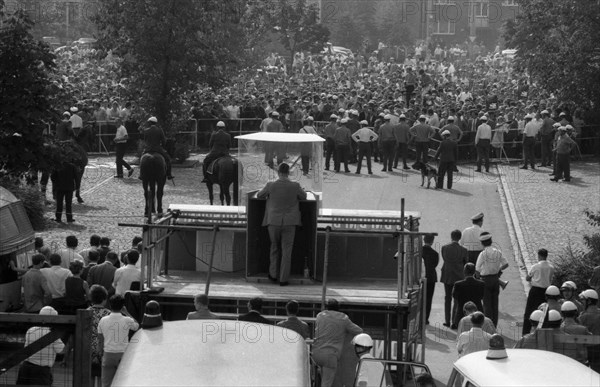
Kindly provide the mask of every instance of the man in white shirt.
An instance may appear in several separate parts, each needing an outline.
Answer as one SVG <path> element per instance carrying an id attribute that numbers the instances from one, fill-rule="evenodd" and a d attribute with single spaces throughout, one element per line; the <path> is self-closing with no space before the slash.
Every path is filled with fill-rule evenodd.
<path id="1" fill-rule="evenodd" d="M 123 165 L 128 171 L 128 177 L 131 177 L 134 171 L 132 167 L 124 160 L 124 156 L 127 148 L 128 133 L 125 127 L 121 118 L 117 118 L 116 121 L 117 128 L 115 136 L 114 141 L 116 145 L 116 173 L 115 178 L 123 178 Z"/>
<path id="2" fill-rule="evenodd" d="M 473 301 L 469 301 L 464 304 L 463 308 L 463 312 L 465 317 L 461 318 L 458 324 L 457 329 L 457 339 L 462 333 L 467 332 L 473 327 L 471 316 L 478 311 L 477 307 Z M 488 333 L 492 335 L 496 333 L 496 328 L 493 323 L 488 317 L 484 317 L 484 321 L 482 325 L 483 331 Z"/>
<path id="3" fill-rule="evenodd" d="M 538 308 L 540 304 L 544 303 L 546 299 L 545 294 L 546 289 L 551 285 L 555 269 L 553 265 L 547 261 L 548 252 L 545 248 L 538 250 L 538 263 L 534 264 L 525 279 L 532 284 L 528 294 L 524 316 L 523 330 L 522 334 L 525 335 L 531 332 L 530 314 Z"/>
<path id="4" fill-rule="evenodd" d="M 77 135 L 83 127 L 83 122 L 82 118 L 78 115 L 78 108 L 76 107 L 71 107 L 70 110 L 72 114 L 69 120 L 71 123 L 72 131 Z"/>
<path id="5" fill-rule="evenodd" d="M 377 141 L 378 136 L 372 129 L 368 127 L 369 123 L 365 120 L 360 121 L 361 128 L 352 135 L 353 140 L 358 143 L 358 155 L 357 168 L 355 173 L 359 175 L 362 165 L 362 161 L 365 156 L 366 158 L 367 167 L 368 171 L 368 174 L 372 174 L 371 161 L 371 156 L 372 150 L 371 143 Z"/>
<path id="6" fill-rule="evenodd" d="M 536 122 L 533 121 L 533 116 L 528 113 L 525 117 L 525 126 L 523 132 L 523 152 L 524 164 L 520 169 L 528 169 L 528 162 L 532 168 L 530 169 L 535 169 L 535 139 L 541 126 Z"/>
<path id="7" fill-rule="evenodd" d="M 481 212 L 471 217 L 472 222 L 472 226 L 469 227 L 462 231 L 462 236 L 460 241 L 460 245 L 464 247 L 468 250 L 468 262 L 475 264 L 479 255 L 482 250 L 482 246 L 479 238 L 481 234 L 484 230 L 482 229 L 484 214 Z"/>
<path id="8" fill-rule="evenodd" d="M 114 276 L 113 285 L 112 285 L 115 290 L 115 294 L 118 295 L 124 296 L 125 293 L 130 290 L 133 282 L 141 282 L 141 271 L 135 266 L 139 258 L 139 252 L 135 250 L 129 250 L 127 254 L 127 265 L 116 270 Z"/>
<path id="9" fill-rule="evenodd" d="M 64 298 L 66 291 L 65 284 L 65 280 L 72 275 L 71 271 L 61 266 L 61 256 L 57 254 L 51 254 L 50 259 L 51 268 L 40 269 L 47 281 L 48 287 L 52 295 L 52 301 L 53 305 L 60 305 L 63 297 Z"/>
<path id="10" fill-rule="evenodd" d="M 480 312 L 475 312 L 470 316 L 473 326 L 469 331 L 461 333 L 457 340 L 457 349 L 459 358 L 471 353 L 479 351 L 488 350 L 490 338 L 493 336 L 482 329 L 484 321 L 484 315 Z"/>
<path id="11" fill-rule="evenodd" d="M 139 325 L 126 309 L 123 297 L 119 295 L 114 295 L 109 298 L 111 314 L 102 318 L 98 324 L 98 346 L 104 350 L 102 361 L 102 387 L 110 387 L 116 371 L 129 342 L 129 330 L 135 331 L 139 329 Z"/>
<path id="12" fill-rule="evenodd" d="M 488 118 L 484 115 L 479 119 L 483 122 L 477 129 L 475 140 L 475 144 L 477 151 L 477 167 L 476 171 L 481 173 L 481 164 L 485 159 L 485 166 L 486 172 L 489 172 L 489 160 L 490 146 L 492 134 L 491 126 L 487 124 Z"/>
<path id="13" fill-rule="evenodd" d="M 19 385 L 42 385 L 51 386 L 53 382 L 52 368 L 57 354 L 63 351 L 65 345 L 59 338 L 51 344 L 32 355 L 23 362 L 19 369 L 16 384 Z M 52 331 L 50 327 L 44 327 L 34 326 L 27 330 L 25 338 L 25 348 Z M 39 311 L 39 315 L 54 316 L 58 315 L 57 311 L 53 308 L 49 306 L 45 306 Z"/>
<path id="14" fill-rule="evenodd" d="M 502 271 L 508 267 L 508 263 L 501 251 L 492 246 L 492 238 L 491 234 L 487 232 L 483 232 L 479 238 L 484 248 L 477 260 L 476 267 L 476 271 L 485 284 L 483 302 L 483 307 L 485 315 L 491 319 L 495 326 L 497 326 L 498 320 L 498 302 L 500 286 L 499 279 Z"/>
<path id="15" fill-rule="evenodd" d="M 78 246 L 78 242 L 77 238 L 73 235 L 66 236 L 66 248 L 61 249 L 57 253 L 61 258 L 61 266 L 66 269 L 68 269 L 71 262 L 77 260 L 84 261 L 83 257 L 75 250 Z"/>

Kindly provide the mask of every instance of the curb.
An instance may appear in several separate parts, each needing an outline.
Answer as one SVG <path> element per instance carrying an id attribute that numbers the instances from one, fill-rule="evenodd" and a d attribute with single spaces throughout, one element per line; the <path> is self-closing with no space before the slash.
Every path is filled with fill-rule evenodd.
<path id="1" fill-rule="evenodd" d="M 501 172 L 500 168 L 496 166 L 499 178 L 498 184 L 498 193 L 499 193 L 505 218 L 509 232 L 515 260 L 519 265 L 519 270 L 523 286 L 526 294 L 531 287 L 530 283 L 525 278 L 530 268 L 527 264 L 529 261 L 529 254 L 525 245 L 525 241 L 510 190 L 509 191 L 505 175 Z"/>

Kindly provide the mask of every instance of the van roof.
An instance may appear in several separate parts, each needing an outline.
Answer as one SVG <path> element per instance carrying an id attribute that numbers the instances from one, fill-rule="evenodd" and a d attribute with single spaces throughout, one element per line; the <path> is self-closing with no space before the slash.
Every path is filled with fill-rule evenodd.
<path id="1" fill-rule="evenodd" d="M 167 321 L 159 328 L 138 331 L 132 338 L 121 361 L 113 382 L 112 386 L 237 386 L 306 386 L 310 385 L 308 351 L 306 343 L 296 332 L 277 326 L 237 321 L 217 320 L 187 320 L 185 321 Z"/>
<path id="2" fill-rule="evenodd" d="M 545 386 L 549 387 L 554 386 L 560 387 L 569 386 L 600 386 L 600 375 L 594 371 L 569 357 L 549 351 L 526 349 L 507 349 L 508 358 L 502 359 L 496 359 L 492 360 L 486 359 L 487 351 L 480 351 L 464 356 L 455 362 L 454 367 L 475 385 L 480 386 Z"/>

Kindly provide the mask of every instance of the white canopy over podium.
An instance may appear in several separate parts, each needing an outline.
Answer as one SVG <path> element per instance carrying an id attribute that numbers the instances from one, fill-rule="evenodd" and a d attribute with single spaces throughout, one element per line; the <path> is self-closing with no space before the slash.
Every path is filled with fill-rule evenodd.
<path id="1" fill-rule="evenodd" d="M 320 198 L 322 197 L 323 171 L 323 145 L 325 140 L 316 134 L 259 132 L 235 137 L 238 141 L 238 159 L 241 163 L 243 172 L 239 178 L 240 196 L 242 205 L 246 205 L 247 193 L 261 189 L 269 181 L 277 179 L 277 162 L 287 162 L 290 166 L 290 179 L 298 182 L 307 191 L 311 191 Z M 309 164 L 309 170 L 307 174 L 302 173 L 302 159 L 303 155 Z"/>

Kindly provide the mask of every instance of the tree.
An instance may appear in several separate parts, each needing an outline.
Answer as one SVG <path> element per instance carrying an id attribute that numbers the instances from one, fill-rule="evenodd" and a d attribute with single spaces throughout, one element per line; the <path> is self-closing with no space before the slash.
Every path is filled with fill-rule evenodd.
<path id="1" fill-rule="evenodd" d="M 110 50 L 123 58 L 122 75 L 129 80 L 128 88 L 135 100 L 147 111 L 156 116 L 163 127 L 175 129 L 183 118 L 179 113 L 181 109 L 181 96 L 194 89 L 200 84 L 219 86 L 243 63 L 244 51 L 244 34 L 240 21 L 244 4 L 243 0 L 221 1 L 217 0 L 101 0 L 95 21 L 99 30 L 99 45 L 106 51 Z"/>
<path id="2" fill-rule="evenodd" d="M 265 12 L 269 14 L 269 24 L 273 26 L 272 29 L 278 33 L 279 39 L 283 46 L 290 52 L 290 56 L 293 60 L 295 53 L 303 51 L 309 51 L 315 53 L 322 50 L 329 37 L 329 30 L 318 21 L 318 9 L 315 4 L 307 5 L 306 0 L 298 0 L 294 3 L 288 0 L 277 0 L 277 4 L 273 5 L 268 2 L 264 2 L 262 6 Z"/>
<path id="3" fill-rule="evenodd" d="M 556 95 L 557 99 L 583 106 L 598 108 L 600 104 L 600 35 L 600 3 L 596 1 L 566 0 L 519 0 L 520 12 L 514 25 L 505 25 L 504 36 L 508 47 L 517 49 L 516 62 L 517 69 L 527 72 L 536 83 Z"/>
<path id="4" fill-rule="evenodd" d="M 48 45 L 35 39 L 31 33 L 33 23 L 24 11 L 19 10 L 7 18 L 3 13 L 4 5 L 0 0 L 0 18 L 3 22 L 0 32 L 0 175 L 21 176 L 31 170 L 50 169 L 48 148 L 44 146 L 44 131 L 54 115 L 52 110 L 51 97 L 54 87 L 49 77 L 55 68 L 54 56 Z"/>
<path id="5" fill-rule="evenodd" d="M 346 13 L 340 19 L 340 26 L 337 34 L 336 43 L 342 46 L 356 51 L 362 46 L 363 42 L 363 35 L 360 28 L 359 24 L 355 22 L 351 15 Z"/>

